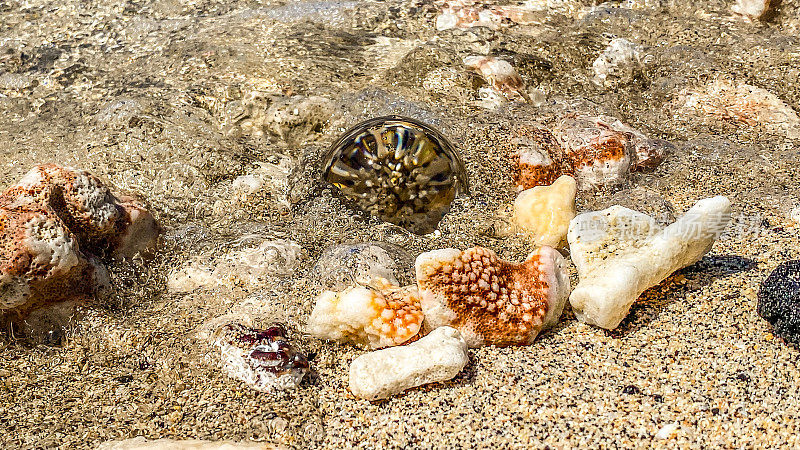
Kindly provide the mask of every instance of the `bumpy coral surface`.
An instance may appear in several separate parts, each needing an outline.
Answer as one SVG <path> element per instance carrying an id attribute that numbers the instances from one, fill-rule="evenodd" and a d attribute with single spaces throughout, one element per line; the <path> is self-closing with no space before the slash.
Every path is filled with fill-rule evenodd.
<path id="1" fill-rule="evenodd" d="M 7 189 L 0 197 L 0 310 L 14 309 L 23 312 L 50 302 L 81 299 L 108 285 L 106 269 L 98 262 L 102 256 L 127 257 L 154 249 L 160 229 L 152 215 L 135 199 L 128 197 L 117 197 L 98 179 L 87 172 L 50 164 L 35 167 L 17 184 Z"/>
<path id="2" fill-rule="evenodd" d="M 416 335 L 420 330 L 423 318 L 417 286 L 412 286 L 401 288 L 393 285 L 386 280 L 378 278 L 372 281 L 370 286 L 348 288 L 341 292 L 324 291 L 318 298 L 314 309 L 309 319 L 307 331 L 318 338 L 336 340 L 342 342 L 351 342 L 364 347 L 374 349 L 402 344 Z"/>
<path id="3" fill-rule="evenodd" d="M 236 323 L 230 323 L 222 326 L 216 333 L 214 343 L 220 350 L 223 369 L 229 376 L 244 382 L 254 389 L 263 392 L 297 387 L 304 377 L 311 371 L 307 358 L 296 350 L 287 338 L 285 329 L 281 326 L 273 326 L 263 330 L 252 328 Z"/>
<path id="4" fill-rule="evenodd" d="M 461 251 L 452 248 L 422 253 L 416 260 L 416 273 L 421 295 L 426 328 L 433 329 L 442 326 L 451 326 L 459 330 L 471 348 L 486 345 L 526 345 L 531 343 L 541 330 L 556 323 L 561 313 L 570 289 L 565 260 L 557 251 L 549 247 L 542 247 L 534 251 L 522 264 L 515 264 L 500 260 L 492 250 L 480 247 L 476 247 Z"/>
<path id="5" fill-rule="evenodd" d="M 792 343 L 800 346 L 800 259 L 780 264 L 767 278 L 762 284 L 758 296 L 758 314 L 773 325 L 775 334 Z"/>
<path id="6" fill-rule="evenodd" d="M 544 245 L 555 247 L 565 240 L 570 221 L 576 216 L 575 203 L 577 189 L 575 180 L 567 175 L 559 177 L 551 186 L 538 186 L 521 192 L 517 197 L 514 204 L 514 222 L 519 231 L 527 234 L 535 246 Z"/>

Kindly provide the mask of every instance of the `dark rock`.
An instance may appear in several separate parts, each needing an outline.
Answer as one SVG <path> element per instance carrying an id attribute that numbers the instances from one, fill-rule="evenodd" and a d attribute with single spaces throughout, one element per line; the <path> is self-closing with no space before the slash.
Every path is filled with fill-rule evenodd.
<path id="1" fill-rule="evenodd" d="M 758 294 L 758 304 L 757 311 L 759 315 L 773 325 L 775 334 L 789 342 L 800 345 L 800 259 L 780 264 L 777 269 L 772 272 L 763 283 Z"/>

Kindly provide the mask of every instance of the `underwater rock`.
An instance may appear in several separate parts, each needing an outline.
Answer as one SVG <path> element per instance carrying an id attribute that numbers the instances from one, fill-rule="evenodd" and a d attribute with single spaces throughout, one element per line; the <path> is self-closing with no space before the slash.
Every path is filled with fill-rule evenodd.
<path id="1" fill-rule="evenodd" d="M 340 291 L 356 285 L 366 285 L 376 278 L 383 278 L 395 285 L 401 285 L 412 279 L 408 267 L 413 266 L 413 257 L 400 247 L 380 242 L 368 242 L 357 244 L 341 244 L 330 247 L 324 251 L 312 270 L 310 276 L 318 285 L 327 290 Z"/>
<path id="2" fill-rule="evenodd" d="M 794 109 L 774 94 L 762 88 L 742 83 L 738 83 L 723 77 L 719 77 L 705 86 L 693 91 L 686 90 L 681 93 L 679 101 L 683 110 L 736 125 L 744 125 L 752 127 L 761 127 L 772 132 L 784 133 L 790 138 L 800 138 L 800 118 Z"/>
<path id="3" fill-rule="evenodd" d="M 520 192 L 514 203 L 514 222 L 518 230 L 530 236 L 532 244 L 537 247 L 542 245 L 556 247 L 563 242 L 566 237 L 570 222 L 576 215 L 575 201 L 577 190 L 576 182 L 572 177 L 564 175 L 560 177 L 550 186 L 539 186 Z"/>
<path id="4" fill-rule="evenodd" d="M 560 119 L 551 131 L 531 126 L 519 127 L 513 131 L 512 144 L 516 145 L 515 188 L 521 190 L 553 183 L 560 175 L 572 175 L 577 182 L 580 190 L 588 190 L 622 184 L 628 180 L 632 171 L 651 170 L 659 165 L 673 146 L 666 141 L 649 138 L 639 131 L 611 117 L 568 114 Z"/>
<path id="5" fill-rule="evenodd" d="M 455 197 L 468 189 L 465 169 L 462 161 L 446 138 L 433 128 L 416 120 L 399 116 L 387 116 L 367 120 L 346 131 L 331 147 L 324 160 L 324 178 L 349 201 L 359 208 L 380 219 L 403 227 L 415 233 L 424 234 L 434 231 L 440 220 L 449 210 L 450 204 Z"/>
<path id="6" fill-rule="evenodd" d="M 399 287 L 384 279 L 376 278 L 368 286 L 348 288 L 341 292 L 324 291 L 317 299 L 307 325 L 307 332 L 318 338 L 334 340 L 341 342 L 351 342 L 363 347 L 374 349 L 402 344 L 412 338 L 419 332 L 423 319 L 419 294 L 416 286 Z"/>
<path id="7" fill-rule="evenodd" d="M 780 264 L 766 279 L 762 284 L 758 294 L 758 303 L 757 310 L 758 314 L 773 326 L 775 334 L 788 341 L 800 346 L 800 260 L 794 260 Z"/>
<path id="8" fill-rule="evenodd" d="M 450 0 L 445 3 L 441 13 L 436 17 L 435 24 L 437 30 L 442 31 L 454 28 L 486 27 L 492 29 L 498 29 L 502 23 L 503 15 L 495 8 L 484 8 L 479 2 L 472 0 Z"/>
<path id="9" fill-rule="evenodd" d="M 16 310 L 23 313 L 45 304 L 69 300 L 83 300 L 109 287 L 108 272 L 100 261 L 101 257 L 131 257 L 137 254 L 147 254 L 154 250 L 161 230 L 151 213 L 137 200 L 131 197 L 117 197 L 97 178 L 85 171 L 50 164 L 37 166 L 0 196 L 0 310 Z"/>
<path id="10" fill-rule="evenodd" d="M 626 315 L 634 301 L 647 289 L 658 284 L 675 271 L 698 261 L 709 251 L 730 220 L 730 201 L 725 197 L 719 196 L 699 201 L 673 224 L 663 228 L 650 216 L 619 206 L 614 206 L 605 210 L 581 214 L 571 221 L 568 237 L 572 258 L 581 280 L 570 296 L 570 302 L 577 318 L 581 321 L 608 329 L 616 328 Z"/>
<path id="11" fill-rule="evenodd" d="M 536 186 L 550 185 L 563 174 L 572 174 L 571 163 L 566 160 L 566 156 L 557 139 L 547 129 L 530 126 L 516 127 L 512 134 L 511 144 L 516 147 L 515 158 L 514 182 L 515 188 L 519 191 L 532 188 Z"/>
<path id="12" fill-rule="evenodd" d="M 232 251 L 219 257 L 216 252 L 197 259 L 170 274 L 167 281 L 167 287 L 172 292 L 190 292 L 196 289 L 204 289 L 215 288 L 222 286 L 230 288 L 238 285 L 251 286 L 257 286 L 270 276 L 288 276 L 294 272 L 302 258 L 302 249 L 296 242 L 281 239 L 264 241 L 255 247 L 250 247 Z"/>
<path id="13" fill-rule="evenodd" d="M 295 388 L 310 371 L 309 363 L 306 357 L 297 351 L 287 338 L 285 329 L 278 325 L 263 330 L 252 328 L 236 323 L 227 323 L 214 333 L 213 343 L 220 351 L 222 367 L 226 374 L 235 379 L 242 381 L 255 390 L 263 392 Z"/>
<path id="14" fill-rule="evenodd" d="M 737 0 L 735 4 L 731 7 L 731 11 L 740 16 L 747 22 L 753 22 L 762 19 L 766 14 L 770 6 L 770 0 Z"/>
<path id="15" fill-rule="evenodd" d="M 623 38 L 614 38 L 597 59 L 593 62 L 592 67 L 594 74 L 593 82 L 600 85 L 608 87 L 630 82 L 633 78 L 637 71 L 641 70 L 641 48 L 637 45 Z"/>
<path id="16" fill-rule="evenodd" d="M 357 397 L 370 400 L 385 399 L 408 389 L 426 384 L 444 381 L 454 378 L 468 363 L 467 344 L 456 329 L 449 327 L 440 327 L 418 341 L 405 346 L 389 348 L 368 353 L 357 358 L 351 364 L 349 374 L 349 384 L 351 392 Z"/>
<path id="17" fill-rule="evenodd" d="M 465 66 L 481 75 L 496 92 L 510 100 L 521 100 L 530 101 L 524 82 L 512 65 L 506 61 L 494 57 L 486 56 L 470 56 L 463 59 Z"/>
<path id="18" fill-rule="evenodd" d="M 579 188 L 583 189 L 596 188 L 621 184 L 627 180 L 632 170 L 653 168 L 662 162 L 668 146 L 658 141 L 653 142 L 637 131 L 612 118 L 604 116 L 595 117 L 575 114 L 569 114 L 561 119 L 552 130 L 564 150 L 566 157 L 570 162 Z"/>
<path id="19" fill-rule="evenodd" d="M 451 326 L 459 330 L 470 347 L 489 345 L 505 346 L 531 344 L 540 331 L 557 323 L 570 290 L 570 281 L 566 270 L 567 264 L 559 252 L 549 247 L 541 247 L 531 253 L 523 263 L 515 264 L 500 260 L 492 250 L 475 246 L 462 252 L 456 249 L 445 249 L 432 251 L 421 254 L 416 261 L 417 280 L 422 298 L 422 309 L 425 316 L 425 328 L 429 330 L 444 326 Z"/>

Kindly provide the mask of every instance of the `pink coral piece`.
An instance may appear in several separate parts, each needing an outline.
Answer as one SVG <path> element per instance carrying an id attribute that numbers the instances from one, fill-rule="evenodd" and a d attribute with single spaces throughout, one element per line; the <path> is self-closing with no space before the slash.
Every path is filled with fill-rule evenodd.
<path id="1" fill-rule="evenodd" d="M 462 251 L 455 249 L 437 250 L 421 254 L 416 260 L 416 277 L 421 296 L 426 328 L 433 329 L 443 326 L 450 326 L 459 330 L 470 347 L 489 345 L 530 345 L 541 330 L 557 322 L 570 291 L 570 284 L 564 258 L 553 248 L 544 246 L 536 250 L 520 265 L 500 260 L 494 251 L 479 246 Z"/>

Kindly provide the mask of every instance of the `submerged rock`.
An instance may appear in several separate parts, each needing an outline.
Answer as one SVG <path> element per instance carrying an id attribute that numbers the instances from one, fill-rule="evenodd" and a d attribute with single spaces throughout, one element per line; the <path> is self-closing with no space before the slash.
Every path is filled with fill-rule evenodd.
<path id="1" fill-rule="evenodd" d="M 519 127 L 511 141 L 518 146 L 515 173 L 515 187 L 519 190 L 550 184 L 561 175 L 573 175 L 580 190 L 590 190 L 624 184 L 630 177 L 632 171 L 653 170 L 661 163 L 673 146 L 666 141 L 649 138 L 639 131 L 612 117 L 604 116 L 591 116 L 573 113 L 563 116 L 550 131 L 533 127 Z"/>
<path id="2" fill-rule="evenodd" d="M 236 323 L 229 323 L 222 326 L 215 334 L 213 342 L 220 351 L 222 368 L 230 377 L 244 382 L 253 389 L 264 392 L 270 392 L 274 390 L 295 388 L 310 371 L 310 367 L 307 358 L 296 350 L 287 338 L 285 329 L 281 326 L 273 326 L 263 330 L 252 328 Z"/>
<path id="3" fill-rule="evenodd" d="M 324 160 L 324 178 L 357 207 L 382 220 L 399 225 L 415 233 L 424 234 L 434 231 L 440 220 L 449 210 L 450 204 L 457 195 L 468 190 L 467 180 L 463 162 L 446 138 L 433 128 L 416 120 L 399 116 L 388 116 L 368 120 L 353 127 L 340 137 L 329 150 Z"/>
<path id="4" fill-rule="evenodd" d="M 142 253 L 146 254 L 154 250 L 161 229 L 150 212 L 135 198 L 123 196 L 117 197 L 97 178 L 87 172 L 51 164 L 37 166 L 15 185 L 7 189 L 0 197 L 0 310 L 15 310 L 23 313 L 43 305 L 66 300 L 84 300 L 109 287 L 108 271 L 100 260 L 104 257 L 130 257 Z"/>
<path id="5" fill-rule="evenodd" d="M 597 59 L 593 62 L 592 67 L 594 74 L 593 82 L 597 84 L 609 87 L 630 82 L 642 67 L 641 58 L 641 47 L 623 38 L 614 38 Z"/>
<path id="6" fill-rule="evenodd" d="M 421 327 L 423 318 L 417 286 L 399 287 L 379 278 L 372 281 L 369 286 L 348 288 L 341 292 L 324 291 L 319 297 L 308 321 L 307 331 L 315 337 L 343 342 L 351 342 L 363 347 L 374 349 L 402 344 L 417 335 Z"/>
<path id="7" fill-rule="evenodd" d="M 570 296 L 570 302 L 577 318 L 581 321 L 608 329 L 615 329 L 626 315 L 634 301 L 647 289 L 658 284 L 675 271 L 698 261 L 709 251 L 730 220 L 730 201 L 725 197 L 720 196 L 699 201 L 676 222 L 663 229 L 652 217 L 620 206 L 614 206 L 605 210 L 578 215 L 571 223 L 568 238 L 571 254 L 581 280 Z"/>
<path id="8" fill-rule="evenodd" d="M 762 284 L 758 294 L 758 305 L 757 310 L 759 315 L 773 325 L 775 334 L 788 341 L 800 346 L 800 260 L 793 260 L 781 264 L 772 272 Z"/>
<path id="9" fill-rule="evenodd" d="M 411 280 L 409 267 L 413 266 L 413 257 L 402 248 L 380 242 L 368 242 L 356 244 L 341 244 L 330 247 L 324 251 L 312 270 L 310 276 L 322 289 L 340 291 L 355 285 L 368 285 L 374 278 L 383 278 L 395 285 L 402 285 Z"/>
<path id="10" fill-rule="evenodd" d="M 559 252 L 549 247 L 541 247 L 530 254 L 522 264 L 515 264 L 500 260 L 493 251 L 485 248 L 477 247 L 462 251 L 451 249 L 436 250 L 421 254 L 416 261 L 417 280 L 421 295 L 426 329 L 433 329 L 444 326 L 451 326 L 459 330 L 470 347 L 480 347 L 486 345 L 527 345 L 532 343 L 540 331 L 557 323 L 570 291 L 570 281 L 566 270 L 567 264 Z"/>
<path id="11" fill-rule="evenodd" d="M 295 242 L 282 239 L 276 240 L 265 240 L 257 246 L 234 250 L 222 255 L 214 253 L 198 258 L 170 274 L 167 281 L 167 286 L 170 291 L 179 293 L 190 292 L 196 289 L 212 289 L 220 287 L 226 287 L 231 288 L 238 285 L 249 287 L 255 287 L 261 284 L 267 277 L 274 276 L 278 277 L 291 275 L 298 266 L 303 254 L 303 249 Z"/>
<path id="12" fill-rule="evenodd" d="M 696 114 L 717 120 L 731 123 L 738 126 L 761 127 L 768 131 L 786 134 L 790 138 L 800 138 L 800 117 L 792 107 L 771 92 L 759 87 L 742 83 L 738 83 L 723 77 L 714 80 L 707 85 L 692 91 L 687 90 L 682 93 L 679 100 L 684 111 L 690 111 Z"/>
<path id="13" fill-rule="evenodd" d="M 495 57 L 485 56 L 471 56 L 464 58 L 464 65 L 470 69 L 481 75 L 496 93 L 505 97 L 510 100 L 521 100 L 530 101 L 530 98 L 526 91 L 525 85 L 521 77 L 510 63 Z"/>
<path id="14" fill-rule="evenodd" d="M 404 346 L 385 349 L 365 354 L 355 359 L 350 366 L 349 377 L 350 390 L 358 397 L 370 400 L 384 399 L 411 388 L 431 383 L 445 381 L 453 378 L 461 372 L 468 362 L 467 344 L 456 329 L 449 327 L 440 327 L 414 343 Z"/>

